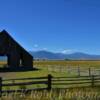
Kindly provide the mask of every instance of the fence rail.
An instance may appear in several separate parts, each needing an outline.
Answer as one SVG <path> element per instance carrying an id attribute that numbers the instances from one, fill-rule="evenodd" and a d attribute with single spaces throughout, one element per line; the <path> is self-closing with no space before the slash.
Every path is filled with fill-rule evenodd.
<path id="1" fill-rule="evenodd" d="M 18 92 L 23 91 L 21 90 L 26 91 L 39 90 L 43 90 L 45 89 L 50 90 L 54 88 L 68 88 L 81 87 L 90 86 L 88 87 L 92 86 L 90 87 L 100 86 L 100 76 L 97 75 L 93 76 L 95 75 L 90 76 L 86 76 L 74 77 L 53 77 L 53 76 L 49 74 L 47 77 L 38 77 L 28 78 L 12 79 L 4 79 L 0 78 L 0 94 L 2 94 L 4 92 L 8 92 L 8 93 L 17 91 Z M 42 85 L 46 85 L 46 88 L 42 87 L 41 88 L 39 87 L 28 89 L 12 90 L 3 90 L 3 87 L 10 87 L 17 86 L 21 86 L 26 85 L 24 86 L 29 85 L 38 85 L 38 84 Z M 24 82 L 20 80 L 24 80 L 26 82 Z M 10 84 L 9 82 L 10 80 Z"/>
<path id="2" fill-rule="evenodd" d="M 3 79 L 3 81 L 7 81 L 16 80 L 27 80 L 40 79 L 47 79 L 47 77 L 32 77 L 30 78 L 19 78 L 21 79 L 17 78 L 15 79 L 16 78 L 12 79 Z"/>

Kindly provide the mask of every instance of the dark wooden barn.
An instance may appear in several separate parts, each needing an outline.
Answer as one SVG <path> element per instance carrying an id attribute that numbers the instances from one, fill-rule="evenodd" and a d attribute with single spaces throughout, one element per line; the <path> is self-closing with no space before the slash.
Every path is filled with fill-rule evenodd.
<path id="1" fill-rule="evenodd" d="M 17 68 L 21 69 L 19 68 L 29 69 L 33 69 L 33 57 L 22 47 L 11 37 L 7 31 L 3 30 L 4 31 L 0 32 L 0 56 L 7 56 L 7 64 L 8 68 L 13 69 L 19 69 Z"/>

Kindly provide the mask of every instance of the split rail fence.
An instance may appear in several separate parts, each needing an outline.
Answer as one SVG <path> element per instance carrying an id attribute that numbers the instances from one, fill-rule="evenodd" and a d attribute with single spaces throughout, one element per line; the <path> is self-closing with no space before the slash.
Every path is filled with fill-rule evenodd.
<path id="1" fill-rule="evenodd" d="M 12 79 L 4 79 L 0 78 L 0 93 L 2 96 L 2 93 L 7 92 L 7 93 L 16 92 L 27 92 L 35 90 L 48 90 L 48 91 L 52 89 L 65 89 L 69 88 L 88 87 L 93 87 L 100 86 L 100 76 L 96 75 L 88 76 L 72 77 L 53 77 L 53 76 L 49 74 L 47 77 L 38 77 L 28 78 Z M 18 89 L 15 90 L 15 88 L 11 89 L 9 89 L 10 88 L 15 86 L 20 86 L 21 88 L 21 86 L 24 88 Z M 27 86 L 28 86 L 31 85 L 31 88 L 29 89 L 24 87 Z M 8 88 L 8 90 L 7 91 L 7 87 L 10 87 Z M 6 87 L 6 89 L 3 88 Z M 33 86 L 34 84 L 34 88 Z"/>

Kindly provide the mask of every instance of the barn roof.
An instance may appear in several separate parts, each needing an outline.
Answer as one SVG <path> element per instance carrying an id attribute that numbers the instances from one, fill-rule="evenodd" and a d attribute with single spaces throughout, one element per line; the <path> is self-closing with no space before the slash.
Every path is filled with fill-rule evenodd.
<path id="1" fill-rule="evenodd" d="M 2 30 L 0 33 L 0 35 L 2 35 L 6 36 L 12 40 L 14 42 L 23 50 L 28 54 L 28 55 L 33 56 L 28 52 L 16 41 L 6 30 Z"/>

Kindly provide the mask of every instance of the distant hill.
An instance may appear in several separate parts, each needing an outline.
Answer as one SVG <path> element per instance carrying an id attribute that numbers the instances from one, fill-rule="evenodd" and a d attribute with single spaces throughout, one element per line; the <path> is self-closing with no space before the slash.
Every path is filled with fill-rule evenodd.
<path id="1" fill-rule="evenodd" d="M 7 57 L 3 56 L 0 56 L 0 61 L 4 61 L 7 60 Z"/>
<path id="2" fill-rule="evenodd" d="M 92 55 L 84 53 L 78 52 L 74 53 L 65 55 L 70 59 L 81 60 L 100 60 L 100 55 Z"/>
<path id="3" fill-rule="evenodd" d="M 70 54 L 56 53 L 42 50 L 40 51 L 34 51 L 36 52 L 30 51 L 30 54 L 36 59 L 42 59 L 55 60 L 100 60 L 100 55 L 92 55 L 84 53 L 78 52 L 77 52 Z M 0 56 L 0 61 L 4 61 L 7 60 L 7 57 L 4 57 Z"/>
<path id="4" fill-rule="evenodd" d="M 31 55 L 35 57 L 33 58 L 46 59 L 63 59 L 64 57 L 62 55 L 55 53 L 47 51 L 37 51 L 35 52 L 30 52 Z"/>
<path id="5" fill-rule="evenodd" d="M 57 59 L 55 60 L 59 59 L 57 60 L 62 59 L 60 60 L 64 59 L 77 60 L 100 60 L 100 55 L 92 55 L 84 53 L 78 52 L 70 54 L 56 53 L 51 52 L 47 51 L 37 51 L 35 52 L 31 52 L 29 53 L 35 57 L 33 58 L 44 59 L 52 59 L 50 60 Z"/>

